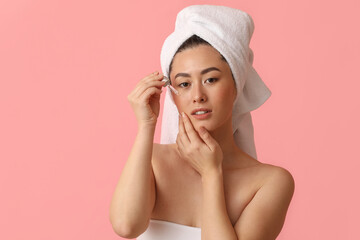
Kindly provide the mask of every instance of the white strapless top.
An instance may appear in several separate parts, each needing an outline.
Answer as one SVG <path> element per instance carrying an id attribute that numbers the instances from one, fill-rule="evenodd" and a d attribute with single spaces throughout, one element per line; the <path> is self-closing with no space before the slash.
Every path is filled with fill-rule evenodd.
<path id="1" fill-rule="evenodd" d="M 137 238 L 137 240 L 201 240 L 201 228 L 188 226 L 171 222 L 159 220 L 151 219 L 149 225 L 146 231 Z"/>

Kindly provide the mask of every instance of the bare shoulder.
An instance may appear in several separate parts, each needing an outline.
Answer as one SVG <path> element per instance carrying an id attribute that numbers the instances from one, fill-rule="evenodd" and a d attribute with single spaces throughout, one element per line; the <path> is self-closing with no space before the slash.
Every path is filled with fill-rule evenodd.
<path id="1" fill-rule="evenodd" d="M 291 173 L 286 169 L 282 167 L 269 164 L 264 164 L 262 163 L 264 169 L 267 173 L 267 177 L 265 183 L 273 185 L 280 187 L 281 186 L 288 188 L 288 190 L 293 190 L 295 186 L 295 181 Z"/>
<path id="2" fill-rule="evenodd" d="M 166 156 L 167 154 L 171 154 L 173 151 L 173 144 L 164 144 L 154 143 L 153 146 L 153 158 L 158 159 L 162 157 L 162 156 Z"/>
<path id="3" fill-rule="evenodd" d="M 294 191 L 295 185 L 295 181 L 290 171 L 285 168 L 278 166 L 273 165 L 264 163 L 260 163 L 256 165 L 257 170 L 256 171 L 260 174 L 262 181 L 262 187 L 271 188 L 269 189 L 276 188 L 279 190 L 282 190 L 282 194 L 285 194 L 292 195 Z"/>
<path id="4" fill-rule="evenodd" d="M 162 144 L 154 143 L 153 145 L 152 162 L 153 166 L 161 167 L 162 165 L 166 163 L 167 164 L 174 161 L 176 157 L 176 155 L 174 149 L 174 144 Z"/>
<path id="5" fill-rule="evenodd" d="M 279 215 L 283 214 L 284 218 L 285 217 L 287 209 L 290 203 L 294 193 L 295 187 L 295 180 L 290 171 L 285 168 L 278 166 L 267 164 L 261 163 L 260 167 L 264 173 L 261 186 L 257 192 L 253 200 L 255 204 L 263 205 L 267 201 L 272 201 L 273 209 L 277 209 Z"/>
<path id="6" fill-rule="evenodd" d="M 291 173 L 285 168 L 269 164 L 260 163 L 255 167 L 260 175 L 261 181 L 261 185 L 249 203 L 242 212 L 235 225 L 235 229 L 239 238 L 254 239 L 276 239 L 282 228 L 284 223 L 286 214 L 294 192 L 295 182 Z"/>

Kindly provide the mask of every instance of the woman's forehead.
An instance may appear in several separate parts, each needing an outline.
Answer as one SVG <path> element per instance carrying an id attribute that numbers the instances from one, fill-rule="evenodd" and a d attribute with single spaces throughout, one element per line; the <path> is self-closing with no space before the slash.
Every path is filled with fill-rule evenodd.
<path id="1" fill-rule="evenodd" d="M 213 67 L 220 69 L 228 67 L 226 62 L 222 59 L 221 55 L 217 50 L 210 46 L 206 45 L 199 45 L 199 46 L 191 48 L 186 49 L 181 52 L 177 53 L 174 58 L 172 68 L 173 69 L 172 74 L 179 71 L 201 71 L 206 68 Z"/>

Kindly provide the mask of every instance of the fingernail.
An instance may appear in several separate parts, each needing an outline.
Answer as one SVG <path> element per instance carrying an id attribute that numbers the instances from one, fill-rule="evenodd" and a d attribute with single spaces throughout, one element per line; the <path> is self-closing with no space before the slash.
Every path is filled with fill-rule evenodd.
<path id="1" fill-rule="evenodd" d="M 185 117 L 185 115 L 183 111 L 182 113 L 182 117 Z"/>

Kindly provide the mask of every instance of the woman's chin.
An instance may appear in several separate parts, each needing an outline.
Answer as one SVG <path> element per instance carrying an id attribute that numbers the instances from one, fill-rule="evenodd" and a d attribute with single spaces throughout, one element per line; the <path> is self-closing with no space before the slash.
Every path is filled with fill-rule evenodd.
<path id="1" fill-rule="evenodd" d="M 198 124 L 200 125 L 195 125 L 194 127 L 197 132 L 199 132 L 200 128 L 203 127 L 208 131 L 210 132 L 214 130 L 212 126 L 208 124 Z"/>
<path id="2" fill-rule="evenodd" d="M 221 129 L 224 130 L 230 129 L 232 128 L 228 128 L 227 124 L 231 125 L 231 122 L 227 122 L 220 124 L 222 123 L 217 122 L 213 121 L 215 122 L 203 122 L 193 123 L 194 128 L 198 133 L 201 127 L 203 127 L 209 132 L 211 133 L 216 132 L 216 131 Z"/>

